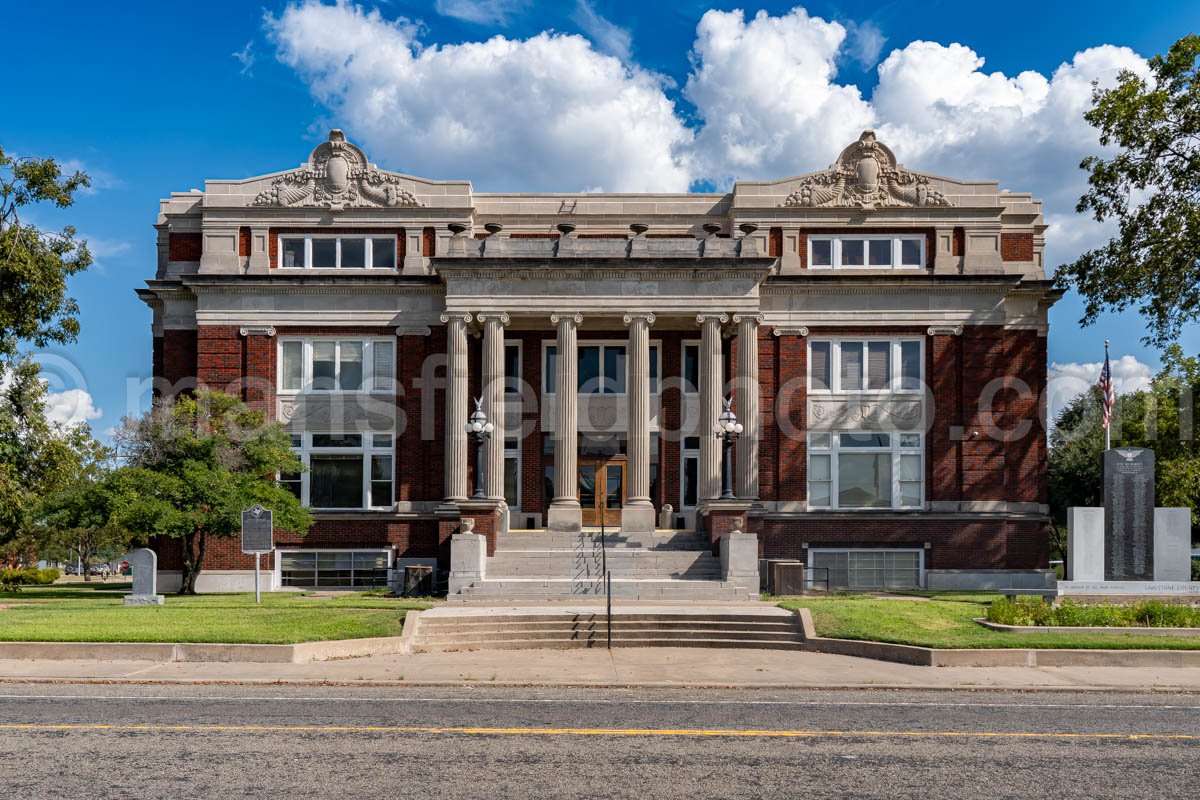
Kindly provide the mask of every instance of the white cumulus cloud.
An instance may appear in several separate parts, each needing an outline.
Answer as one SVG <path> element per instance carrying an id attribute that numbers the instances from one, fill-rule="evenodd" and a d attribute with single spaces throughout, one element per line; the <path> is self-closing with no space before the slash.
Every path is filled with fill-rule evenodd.
<path id="1" fill-rule="evenodd" d="M 741 11 L 709 11 L 700 19 L 692 54 L 693 68 L 684 90 L 685 97 L 695 105 L 702 124 L 694 145 L 695 177 L 726 185 L 736 178 L 767 179 L 820 168 L 833 161 L 842 148 L 875 122 L 875 113 L 856 86 L 844 86 L 836 83 L 836 62 L 847 37 L 844 26 L 811 16 L 801 7 L 781 17 L 772 16 L 761 10 L 748 22 Z"/>
<path id="2" fill-rule="evenodd" d="M 1098 383 L 1103 362 L 1086 363 L 1080 362 L 1051 363 L 1048 372 L 1047 393 L 1048 405 L 1048 418 L 1052 424 L 1059 413 L 1077 397 Z M 1130 354 L 1110 360 L 1114 389 L 1118 395 L 1149 389 L 1154 373 L 1151 367 Z"/>
<path id="3" fill-rule="evenodd" d="M 67 426 L 100 418 L 103 414 L 102 410 L 95 407 L 93 398 L 89 392 L 81 389 L 71 389 L 60 392 L 48 392 L 45 400 L 46 408 L 46 418 L 51 422 Z"/>
<path id="4" fill-rule="evenodd" d="M 311 1 L 287 6 L 279 16 L 267 16 L 266 25 L 281 61 L 296 70 L 310 85 L 313 95 L 330 109 L 333 119 L 368 149 L 374 159 L 395 169 L 436 178 L 470 178 L 479 190 L 569 191 L 597 186 L 624 191 L 684 191 L 690 179 L 680 149 L 692 139 L 656 75 L 597 52 L 585 37 L 545 32 L 521 41 L 498 36 L 483 42 L 427 46 L 418 39 L 417 27 L 406 20 L 386 20 L 379 12 L 343 3 L 331 6 Z"/>
<path id="5" fill-rule="evenodd" d="M 436 178 L 470 178 L 482 190 L 569 191 L 598 186 L 610 191 L 680 191 L 699 181 L 726 188 L 733 180 L 783 177 L 824 167 L 865 128 L 874 128 L 908 168 L 954 177 L 999 180 L 1002 188 L 1031 192 L 1045 203 L 1049 269 L 1102 242 L 1113 232 L 1073 212 L 1087 182 L 1079 160 L 1100 150 L 1096 133 L 1082 118 L 1091 101 L 1093 80 L 1111 86 L 1121 69 L 1147 73 L 1146 61 L 1131 49 L 1103 44 L 1072 54 L 1050 74 L 1029 70 L 1010 75 L 987 69 L 985 57 L 965 43 L 916 41 L 891 50 L 878 68 L 879 82 L 868 96 L 855 84 L 838 80 L 837 65 L 849 59 L 874 64 L 886 38 L 874 23 L 822 19 L 799 7 L 780 15 L 709 10 L 699 20 L 682 98 L 692 107 L 677 108 L 667 95 L 665 79 L 628 61 L 632 43 L 627 32 L 597 14 L 590 0 L 576 0 L 576 20 L 594 40 L 547 31 L 522 40 L 503 37 L 447 45 L 425 44 L 420 23 L 387 17 L 341 0 L 333 5 L 300 0 L 265 21 L 279 59 L 297 71 L 336 123 L 386 166 Z M 526 4 L 518 1 L 438 0 L 438 13 L 499 25 Z"/>

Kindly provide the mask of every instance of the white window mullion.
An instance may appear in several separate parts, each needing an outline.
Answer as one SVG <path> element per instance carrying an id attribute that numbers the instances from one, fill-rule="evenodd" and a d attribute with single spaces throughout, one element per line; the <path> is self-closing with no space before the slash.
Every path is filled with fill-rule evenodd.
<path id="1" fill-rule="evenodd" d="M 311 268 L 312 262 L 312 241 L 311 237 L 304 237 L 305 247 L 304 268 Z"/>
<path id="2" fill-rule="evenodd" d="M 368 235 L 365 239 L 364 250 L 364 257 L 365 259 L 364 266 L 368 268 L 373 268 L 374 264 L 373 255 L 373 237 Z"/>
<path id="3" fill-rule="evenodd" d="M 335 267 L 341 269 L 341 237 L 335 239 Z"/>

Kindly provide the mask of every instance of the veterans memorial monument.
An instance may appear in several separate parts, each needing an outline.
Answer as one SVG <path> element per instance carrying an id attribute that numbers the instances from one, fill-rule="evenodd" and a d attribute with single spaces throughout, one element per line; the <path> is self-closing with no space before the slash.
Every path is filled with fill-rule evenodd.
<path id="1" fill-rule="evenodd" d="M 1121 447 L 1104 451 L 1102 481 L 1104 506 L 1100 508 L 1075 507 L 1068 509 L 1068 539 L 1067 580 L 1058 583 L 1059 595 L 1200 595 L 1200 583 L 1190 583 L 1191 511 L 1186 508 L 1155 508 L 1155 464 L 1153 451 L 1143 448 Z"/>

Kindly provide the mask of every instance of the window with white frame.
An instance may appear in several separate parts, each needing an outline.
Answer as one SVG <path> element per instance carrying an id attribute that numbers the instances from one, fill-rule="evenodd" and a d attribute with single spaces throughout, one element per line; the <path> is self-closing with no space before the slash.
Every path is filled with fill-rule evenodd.
<path id="1" fill-rule="evenodd" d="M 292 446 L 308 469 L 304 473 L 279 475 L 279 482 L 294 493 L 302 503 L 316 509 L 357 509 L 390 508 L 393 504 L 394 458 L 394 435 L 390 433 L 338 433 L 307 432 L 292 435 Z"/>
<path id="2" fill-rule="evenodd" d="M 808 268 L 815 269 L 856 268 L 861 269 L 908 269 L 925 267 L 925 235 L 809 235 L 808 240 Z"/>
<path id="3" fill-rule="evenodd" d="M 303 339 L 281 338 L 279 342 L 279 392 L 286 393 L 309 391 L 326 392 L 394 391 L 395 375 L 395 340 L 388 339 L 307 338 Z"/>
<path id="4" fill-rule="evenodd" d="M 577 369 L 579 394 L 622 394 L 626 393 L 627 367 L 626 344 L 589 342 L 578 344 L 578 360 Z M 556 377 L 557 349 L 555 344 L 545 344 L 543 360 L 543 390 L 545 394 L 556 394 Z M 649 348 L 650 394 L 656 394 L 659 390 L 659 344 L 651 341 Z"/>
<path id="5" fill-rule="evenodd" d="M 923 378 L 923 339 L 846 338 L 822 339 L 809 339 L 808 350 L 808 387 L 810 392 L 912 392 L 921 390 Z"/>
<path id="6" fill-rule="evenodd" d="M 808 507 L 823 509 L 918 509 L 924 506 L 924 455 L 922 434 L 895 432 L 841 432 L 808 433 Z"/>
<path id="7" fill-rule="evenodd" d="M 280 235 L 278 244 L 280 256 L 279 267 L 286 269 L 368 269 L 396 269 L 397 236 L 381 234 L 376 236 L 356 235 L 319 234 L 315 235 Z"/>

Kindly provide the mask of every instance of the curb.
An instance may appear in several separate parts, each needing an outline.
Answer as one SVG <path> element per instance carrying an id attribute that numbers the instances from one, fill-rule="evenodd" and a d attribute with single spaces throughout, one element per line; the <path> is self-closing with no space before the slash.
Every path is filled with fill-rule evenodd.
<path id="1" fill-rule="evenodd" d="M 1055 626 L 1020 626 L 995 623 L 983 618 L 976 618 L 972 620 L 983 627 L 994 631 L 1018 633 L 1061 633 L 1096 634 L 1113 636 L 1132 635 L 1148 635 L 1170 637 L 1193 637 L 1200 636 L 1200 628 L 1160 627 L 1139 627 Z"/>
<path id="2" fill-rule="evenodd" d="M 1194 686 L 1166 685 L 1142 687 L 1102 684 L 1080 685 L 981 685 L 977 683 L 948 685 L 944 684 L 807 684 L 758 682 L 738 684 L 718 683 L 638 682 L 617 683 L 609 682 L 486 681 L 407 681 L 383 679 L 358 681 L 311 679 L 80 678 L 0 677 L 0 685 L 126 685 L 231 686 L 376 687 L 500 689 L 564 689 L 573 690 L 602 689 L 606 690 L 645 689 L 758 691 L 780 690 L 821 692 L 834 691 L 875 691 L 880 692 L 913 691 L 972 693 L 1116 693 L 1136 695 L 1153 695 L 1162 694 L 1200 696 L 1200 690 Z"/>
<path id="3" fill-rule="evenodd" d="M 182 643 L 24 642 L 0 642 L 0 660 L 33 660 L 148 661 L 163 663 L 258 663 L 297 664 L 376 655 L 407 654 L 409 643 L 402 636 L 322 641 L 286 645 L 258 644 Z"/>

